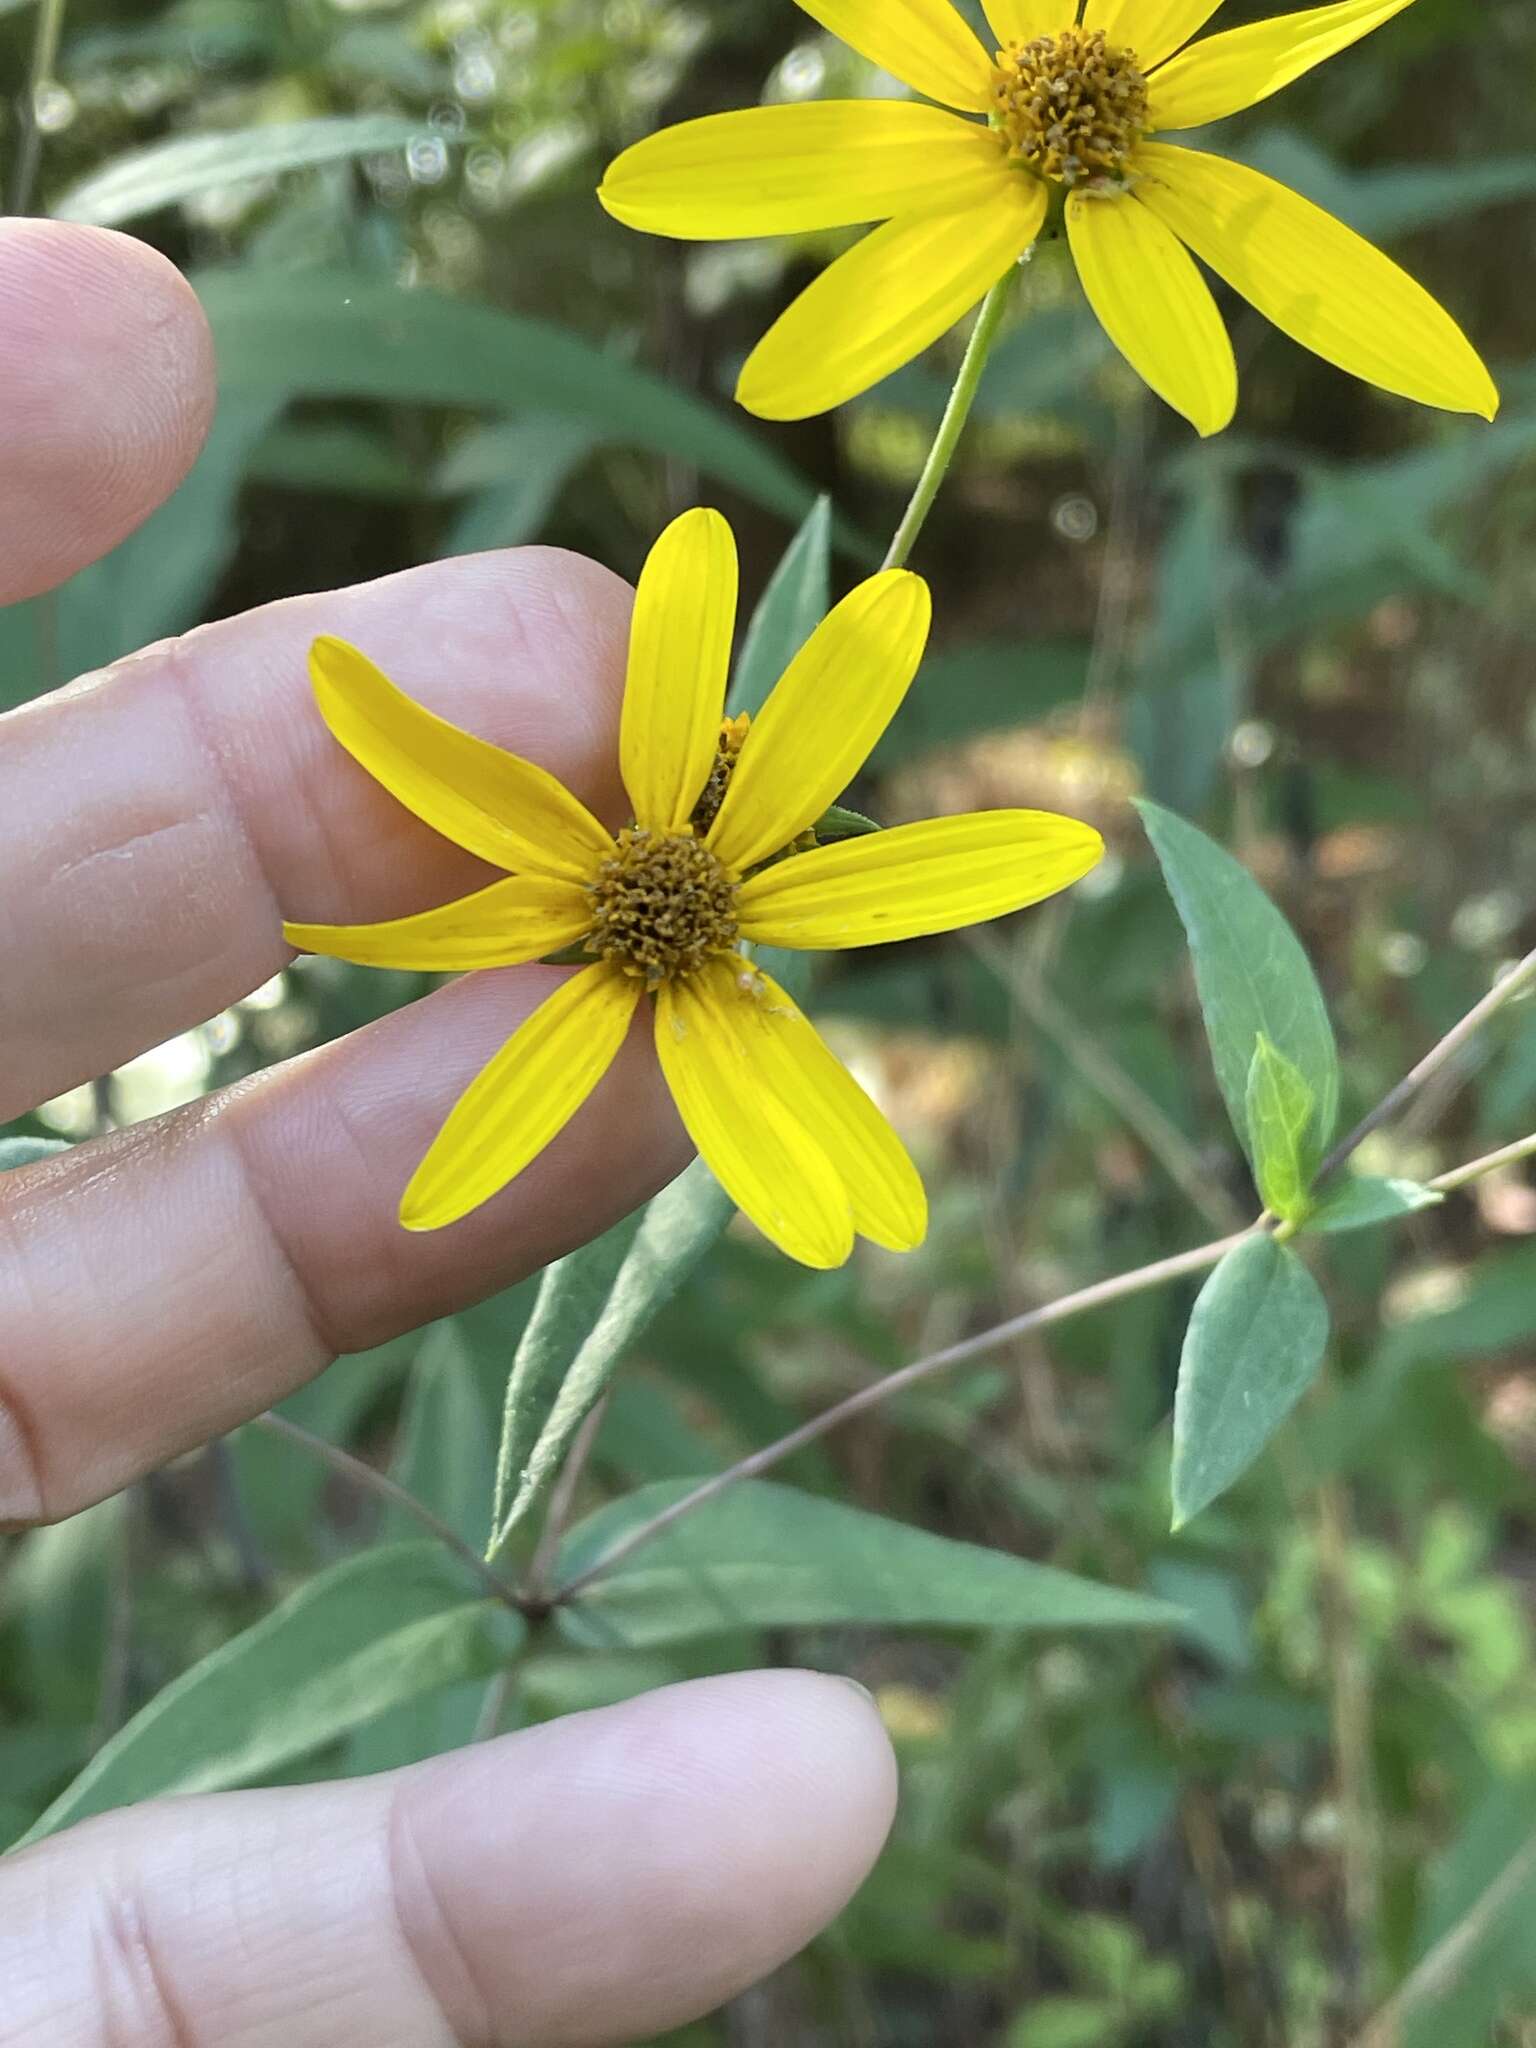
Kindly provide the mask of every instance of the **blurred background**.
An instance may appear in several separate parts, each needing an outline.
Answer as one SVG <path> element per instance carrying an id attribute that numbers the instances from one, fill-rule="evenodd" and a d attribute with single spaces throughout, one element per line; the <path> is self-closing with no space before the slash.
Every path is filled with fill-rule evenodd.
<path id="1" fill-rule="evenodd" d="M 1311 948 L 1345 1046 L 1347 1114 L 1369 1107 L 1536 936 L 1532 652 L 1536 515 L 1536 18 L 1524 0 L 1422 0 L 1377 36 L 1221 133 L 1222 146 L 1292 183 L 1398 254 L 1459 317 L 1500 376 L 1506 411 L 1492 429 L 1401 406 L 1330 370 L 1228 300 L 1245 385 L 1237 427 L 1204 445 L 1141 388 L 1098 336 L 1059 247 L 1039 251 L 918 562 L 940 593 L 935 652 L 853 801 L 885 821 L 996 802 L 1065 808 L 1103 827 L 1112 857 L 1068 902 L 995 929 L 831 962 L 815 994 L 829 1033 L 913 1144 L 936 1202 L 928 1247 L 814 1276 L 734 1233 L 651 1330 L 607 1409 L 586 1492 L 712 1470 L 906 1359 L 1058 1292 L 1233 1228 L 1256 1207 L 1207 1070 L 1179 930 L 1127 802 L 1141 790 L 1205 823 L 1264 879 Z M 874 1690 L 906 1766 L 898 1836 L 855 1907 L 808 1955 L 674 2047 L 1302 2048 L 1536 2045 L 1536 1781 L 1536 1187 L 1516 1169 L 1393 1233 L 1330 1241 L 1323 1263 L 1339 1330 L 1329 1380 L 1281 1451 L 1176 1540 L 1167 1535 L 1168 1410 L 1188 1294 L 1153 1294 L 876 1412 L 784 1475 L 916 1524 L 1160 1593 L 1192 1616 L 1175 1640 L 793 1634 L 712 1641 L 682 1654 L 541 1652 L 505 1703 L 505 1725 L 601 1702 L 691 1671 L 775 1658 L 850 1670 Z M 141 232 L 194 274 L 220 343 L 222 410 L 195 475 L 141 533 L 54 598 L 0 613 L 0 708 L 199 619 L 454 553 L 539 540 L 590 552 L 629 576 L 674 511 L 713 501 L 736 523 L 750 603 L 819 492 L 841 515 L 840 587 L 877 560 L 931 437 L 956 355 L 944 348 L 829 420 L 768 428 L 729 407 L 736 368 L 758 334 L 844 238 L 687 247 L 631 235 L 601 213 L 592 188 L 616 148 L 672 119 L 768 100 L 899 91 L 781 0 L 71 0 L 56 70 L 39 97 L 40 205 Z M 59 1529 L 0 1543 L 0 1840 L 10 1840 L 130 1710 L 310 1573 L 380 1533 L 372 1505 L 292 1447 L 249 1432 Z M 288 1405 L 294 1420 L 388 1468 L 478 1538 L 506 1369 L 531 1300 L 528 1287 L 335 1371 Z M 426 981 L 307 960 L 227 1013 L 5 1132 L 71 1140 L 158 1112 L 413 1000 Z M 1362 1163 L 1422 1177 L 1527 1132 L 1536 1118 L 1536 1013 L 1518 1007 Z M 372 1770 L 468 1737 L 480 1705 L 454 1695 L 375 1725 L 312 1771 Z M 333 116 L 357 121 L 332 161 L 273 162 L 270 131 Z M 35 8 L 0 0 L 0 83 L 21 89 Z M 123 160 L 168 137 L 224 137 L 167 182 Z M 1364 2017 L 1405 1977 L 1414 1986 L 1400 2034 L 1364 2035 Z M 1274 11 L 1228 0 L 1223 24 Z"/>

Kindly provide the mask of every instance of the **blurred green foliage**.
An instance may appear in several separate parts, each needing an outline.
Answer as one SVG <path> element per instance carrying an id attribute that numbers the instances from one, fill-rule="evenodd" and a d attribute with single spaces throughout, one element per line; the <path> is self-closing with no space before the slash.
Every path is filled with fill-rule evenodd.
<path id="1" fill-rule="evenodd" d="M 906 1359 L 1065 1289 L 1210 1236 L 1179 1169 L 1192 1164 L 1217 1222 L 1252 1212 L 1252 1188 L 1203 1053 L 1178 922 L 1126 801 L 1133 789 L 1201 821 L 1263 879 L 1304 938 L 1339 1029 L 1344 1121 L 1368 1108 L 1536 936 L 1536 733 L 1526 672 L 1536 620 L 1536 326 L 1530 303 L 1536 22 L 1522 0 L 1422 0 L 1386 33 L 1234 128 L 1234 147 L 1407 256 L 1490 355 L 1507 397 L 1494 429 L 1418 414 L 1343 379 L 1231 307 L 1246 391 L 1237 429 L 1199 447 L 1110 356 L 1055 251 L 1041 251 L 919 562 L 940 590 L 940 636 L 914 699 L 852 800 L 884 820 L 973 801 L 1047 803 L 1094 817 L 1115 850 L 1093 885 L 983 947 L 923 943 L 834 964 L 817 993 L 924 1158 L 936 1209 L 924 1251 L 813 1276 L 733 1235 L 672 1297 L 610 1388 L 580 1510 L 622 1520 L 635 1493 L 711 1472 Z M 1165 1600 L 1187 1617 L 1172 1633 L 856 1626 L 816 1596 L 765 1631 L 751 1612 L 659 1631 L 615 1596 L 607 1634 L 541 1639 L 493 1710 L 510 1726 L 764 1656 L 852 1670 L 876 1691 L 906 1766 L 899 1835 L 864 1894 L 808 1956 L 676 2048 L 767 2042 L 1061 2048 L 1332 2048 L 1477 1905 L 1535 1831 L 1536 1191 L 1518 1171 L 1385 1231 L 1329 1239 L 1319 1265 L 1334 1317 L 1332 1363 L 1281 1447 L 1176 1538 L 1168 1535 L 1169 1403 L 1191 1293 L 1150 1294 L 894 1400 L 783 1468 L 814 1524 L 840 1504 Z M 456 552 L 541 539 L 633 570 L 668 514 L 702 497 L 730 511 L 757 596 L 818 492 L 833 500 L 844 583 L 898 516 L 954 368 L 948 346 L 834 419 L 770 431 L 729 410 L 734 368 L 819 247 L 676 247 L 625 234 L 591 198 L 605 156 L 660 121 L 774 97 L 863 90 L 869 79 L 785 0 L 72 0 L 58 78 L 43 98 L 45 201 L 146 234 L 197 276 L 219 336 L 225 396 L 194 476 L 140 533 L 54 598 L 0 613 L 0 706 L 211 615 Z M 0 1832 L 14 1840 L 133 1711 L 248 1626 L 371 1571 L 369 1544 L 419 1536 L 289 1444 L 255 1430 L 89 1514 L 0 1548 Z M 533 1304 L 531 1287 L 337 1369 L 285 1405 L 301 1426 L 388 1468 L 471 1542 L 485 1534 L 504 1386 Z M 128 1121 L 356 1027 L 428 986 L 312 961 L 149 1060 L 13 1129 L 82 1138 L 106 1112 Z M 1525 1130 L 1536 1112 L 1536 1022 L 1515 1007 L 1417 1115 L 1370 1142 L 1360 1164 L 1410 1183 Z M 1523 2048 L 1536 2038 L 1536 1874 L 1527 1877 L 1408 2016 L 1408 2048 Z M 398 1694 L 386 1716 L 255 1765 L 281 1777 L 381 1768 L 468 1738 L 484 1715 L 488 1615 L 443 1623 L 429 1599 L 419 1673 L 451 1638 L 455 1687 Z M 29 10 L 0 5 L 0 76 L 22 75 Z M 729 1543 L 765 1541 L 745 1495 Z"/>

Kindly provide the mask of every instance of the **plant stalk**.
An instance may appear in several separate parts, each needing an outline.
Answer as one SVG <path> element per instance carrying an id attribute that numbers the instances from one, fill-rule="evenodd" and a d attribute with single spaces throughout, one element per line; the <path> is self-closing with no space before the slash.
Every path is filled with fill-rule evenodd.
<path id="1" fill-rule="evenodd" d="M 42 133 L 37 120 L 37 104 L 42 88 L 54 78 L 65 10 L 66 0 L 40 0 L 27 81 L 19 100 L 19 139 L 12 177 L 9 212 L 20 217 L 31 211 L 42 146 Z"/>
<path id="2" fill-rule="evenodd" d="M 923 529 L 950 468 L 974 404 L 984 372 L 1015 289 L 1020 265 L 1015 263 L 989 293 L 982 305 L 939 428 L 908 506 L 883 564 L 885 570 L 904 567 Z"/>

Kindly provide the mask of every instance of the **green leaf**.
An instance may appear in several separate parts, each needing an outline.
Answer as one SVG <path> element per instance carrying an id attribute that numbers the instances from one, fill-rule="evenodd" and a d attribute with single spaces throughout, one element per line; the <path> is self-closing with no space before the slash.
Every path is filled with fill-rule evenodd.
<path id="1" fill-rule="evenodd" d="M 120 1495 L 55 1525 L 34 1530 L 19 1542 L 0 1592 L 0 1616 L 7 1633 L 6 1679 L 52 1722 L 90 1722 L 99 1707 L 114 1575 L 127 1537 L 127 1499 Z"/>
<path id="2" fill-rule="evenodd" d="M 1145 799 L 1137 805 L 1190 943 L 1200 1002 L 1217 1078 L 1236 1133 L 1258 1169 L 1246 1111 L 1249 1075 L 1261 1035 L 1294 1067 L 1316 1103 L 1312 1139 L 1319 1151 L 1326 1146 L 1337 1121 L 1340 1070 L 1332 1026 L 1310 962 L 1289 924 L 1243 867 L 1199 829 Z"/>
<path id="3" fill-rule="evenodd" d="M 758 714 L 789 663 L 805 644 L 830 607 L 831 502 L 825 495 L 817 500 L 778 565 L 752 617 L 742 647 L 729 700 L 730 714 Z"/>
<path id="4" fill-rule="evenodd" d="M 986 641 L 929 656 L 903 706 L 878 743 L 869 766 L 883 775 L 937 751 L 1044 719 L 1057 708 L 1080 701 L 1087 679 L 1091 649 L 1086 640 Z"/>
<path id="5" fill-rule="evenodd" d="M 1299 1071 L 1261 1031 L 1250 1068 L 1246 1092 L 1246 1117 L 1257 1185 L 1267 1209 L 1287 1222 L 1298 1223 L 1307 1212 L 1309 1188 L 1319 1160 L 1312 1134 L 1315 1097 Z"/>
<path id="6" fill-rule="evenodd" d="M 210 188 L 376 153 L 400 150 L 423 132 L 422 122 L 393 114 L 369 114 L 277 123 L 226 133 L 177 137 L 122 156 L 68 190 L 53 207 L 56 218 L 101 226 L 119 226 Z"/>
<path id="7" fill-rule="evenodd" d="M 223 392 L 281 392 L 288 397 L 357 399 L 578 418 L 624 446 L 643 448 L 698 468 L 774 511 L 799 520 L 814 501 L 810 487 L 761 441 L 731 418 L 556 325 L 425 289 L 406 289 L 367 273 L 279 272 L 238 267 L 203 274 L 195 281 L 214 332 Z"/>
<path id="8" fill-rule="evenodd" d="M 1329 1314 L 1318 1286 L 1295 1253 L 1265 1232 L 1245 1239 L 1223 1258 L 1203 1287 L 1191 1317 L 1182 1352 L 1174 1411 L 1173 1526 L 1177 1530 L 1226 1491 L 1256 1458 L 1318 1372 L 1328 1336 Z"/>
<path id="9" fill-rule="evenodd" d="M 597 1580 L 560 1614 L 561 1627 L 577 1642 L 634 1648 L 674 1643 L 744 1628 L 836 1624 L 1029 1630 L 1166 1626 L 1178 1620 L 1178 1610 L 1143 1595 L 1095 1583 L 1000 1552 L 954 1541 L 772 1483 L 742 1481 L 677 1521 Z M 561 1549 L 560 1578 L 569 1579 L 597 1560 L 615 1543 L 690 1491 L 692 1482 L 664 1481 L 607 1505 L 570 1532 Z"/>
<path id="10" fill-rule="evenodd" d="M 580 1424 L 606 1388 L 630 1348 L 724 1230 L 735 1208 L 701 1162 L 697 1162 L 642 1210 L 588 1246 L 551 1266 L 544 1275 L 535 1309 L 517 1353 L 509 1385 L 497 1475 L 492 1554 L 499 1552 L 538 1502 L 558 1470 Z"/>
<path id="11" fill-rule="evenodd" d="M 36 1163 L 72 1149 L 67 1141 L 28 1137 L 0 1138 L 0 1172 Z"/>
<path id="12" fill-rule="evenodd" d="M 413 1369 L 391 1476 L 473 1547 L 482 1541 L 492 1507 L 495 1466 L 495 1445 L 481 1383 L 460 1333 L 452 1321 L 438 1325 L 425 1340 Z M 402 1511 L 392 1510 L 384 1517 L 383 1540 L 419 1540 L 422 1526 Z"/>
<path id="13" fill-rule="evenodd" d="M 817 822 L 815 828 L 817 839 L 823 843 L 869 835 L 882 829 L 877 821 L 839 805 L 833 805 Z"/>
<path id="14" fill-rule="evenodd" d="M 155 1796 L 204 1792 L 250 1783 L 313 1752 L 401 1702 L 469 1677 L 488 1677 L 515 1652 L 523 1632 L 519 1619 L 467 1581 L 464 1569 L 433 1543 L 378 1548 L 316 1576 L 273 1613 L 199 1662 L 148 1703 L 100 1752 L 23 1839 L 29 1843 L 96 1813 Z"/>
<path id="15" fill-rule="evenodd" d="M 1386 1224 L 1442 1203 L 1445 1197 L 1418 1183 L 1403 1179 L 1356 1176 L 1324 1195 L 1305 1221 L 1306 1234 L 1337 1234 Z"/>

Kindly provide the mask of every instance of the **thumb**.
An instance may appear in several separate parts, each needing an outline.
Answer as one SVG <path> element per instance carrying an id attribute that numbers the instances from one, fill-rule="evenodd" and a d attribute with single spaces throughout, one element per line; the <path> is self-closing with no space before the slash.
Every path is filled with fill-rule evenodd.
<path id="1" fill-rule="evenodd" d="M 713 2008 L 793 1954 L 843 1906 L 878 1854 L 893 1815 L 894 1765 L 876 1714 L 854 1686 L 807 1672 L 769 1672 L 705 1679 L 554 1723 L 397 1773 L 335 1785 L 162 1802 L 96 1821 L 0 1864 L 0 2041 L 44 2041 L 65 2048 L 455 2048 L 592 2048 L 642 2039 Z"/>

